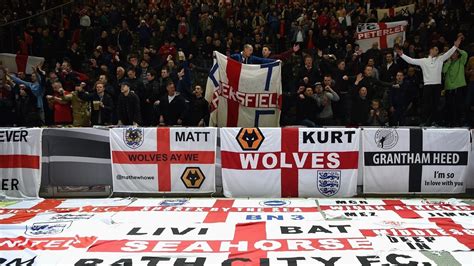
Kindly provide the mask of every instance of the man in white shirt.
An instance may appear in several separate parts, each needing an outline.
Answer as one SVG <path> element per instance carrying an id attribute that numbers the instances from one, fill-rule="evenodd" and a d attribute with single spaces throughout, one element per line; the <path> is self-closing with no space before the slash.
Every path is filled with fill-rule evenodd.
<path id="1" fill-rule="evenodd" d="M 442 90 L 442 70 L 444 62 L 457 50 L 463 38 L 462 36 L 459 36 L 455 42 L 453 47 L 445 53 L 439 56 L 439 51 L 435 45 L 430 49 L 428 58 L 414 59 L 405 55 L 401 49 L 397 47 L 396 50 L 398 55 L 409 64 L 421 66 L 424 84 L 423 93 L 422 112 L 421 116 L 422 126 L 431 124 L 432 123 L 436 125 L 438 118 L 438 108 L 441 90 Z"/>

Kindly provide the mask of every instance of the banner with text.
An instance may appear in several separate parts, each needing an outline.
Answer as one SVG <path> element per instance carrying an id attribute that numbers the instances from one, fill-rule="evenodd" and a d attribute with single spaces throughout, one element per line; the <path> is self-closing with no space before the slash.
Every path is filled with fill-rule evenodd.
<path id="1" fill-rule="evenodd" d="M 406 28 L 408 23 L 407 21 L 399 21 L 397 22 L 375 23 L 361 23 L 357 25 L 356 40 L 359 45 L 361 50 L 364 52 L 372 48 L 374 43 L 378 43 L 379 49 L 393 48 L 395 44 L 403 44 L 405 37 Z"/>
<path id="2" fill-rule="evenodd" d="M 192 193 L 209 193 L 215 191 L 215 167 L 216 129 L 212 128 L 117 128 L 110 131 L 112 162 L 113 188 L 115 192 L 165 193 L 169 192 Z"/>
<path id="3" fill-rule="evenodd" d="M 364 193 L 465 193 L 465 182 L 470 144 L 470 132 L 466 129 L 428 129 L 414 128 L 410 129 L 382 128 L 368 128 L 363 130 L 362 144 L 364 155 Z"/>
<path id="4" fill-rule="evenodd" d="M 264 127 L 278 127 L 281 109 L 281 96 L 282 92 L 281 77 L 281 62 L 277 61 L 270 63 L 260 65 L 254 64 L 244 64 L 229 58 L 219 52 L 214 52 L 214 64 L 210 71 L 206 88 L 206 100 L 211 103 L 211 110 L 210 125 L 221 127 L 251 127 L 255 126 Z"/>
<path id="5" fill-rule="evenodd" d="M 398 16 L 402 16 L 407 17 L 415 13 L 415 4 L 412 4 L 408 5 L 390 8 L 385 8 L 377 9 L 377 16 L 379 21 L 385 18 L 393 17 Z"/>
<path id="6" fill-rule="evenodd" d="M 356 195 L 358 161 L 359 129 L 345 129 L 281 128 L 222 128 L 221 133 L 221 152 L 224 195 L 228 197 L 278 197 L 349 196 Z"/>
<path id="7" fill-rule="evenodd" d="M 33 128 L 31 129 L 13 129 L 0 129 L 0 176 L 1 182 L 0 199 L 5 198 L 38 198 L 41 180 L 41 135 L 42 129 Z"/>

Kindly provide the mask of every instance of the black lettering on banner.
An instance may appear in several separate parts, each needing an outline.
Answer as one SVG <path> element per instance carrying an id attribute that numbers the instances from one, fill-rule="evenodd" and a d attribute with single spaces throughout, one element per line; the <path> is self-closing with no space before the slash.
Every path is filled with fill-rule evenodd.
<path id="1" fill-rule="evenodd" d="M 36 256 L 28 260 L 23 261 L 23 259 L 21 258 L 15 258 L 10 261 L 4 265 L 10 266 L 8 265 L 23 265 L 30 266 L 34 265 L 34 264 L 36 257 Z M 7 262 L 7 259 L 5 258 L 0 258 L 0 265 L 3 265 L 3 263 Z"/>
<path id="2" fill-rule="evenodd" d="M 91 258 L 87 259 L 81 259 L 74 264 L 76 266 L 95 266 L 104 262 L 102 259 L 94 258 Z"/>
<path id="3" fill-rule="evenodd" d="M 302 230 L 297 226 L 281 226 L 280 229 L 282 234 L 301 234 L 302 232 Z"/>
<path id="4" fill-rule="evenodd" d="M 145 235 L 148 233 L 143 232 L 139 232 L 141 228 L 142 227 L 135 227 L 131 229 L 127 234 L 128 235 Z"/>
<path id="5" fill-rule="evenodd" d="M 19 182 L 20 181 L 16 178 L 9 179 L 7 178 L 2 178 L 1 185 L 1 190 L 7 191 L 10 190 L 10 191 L 15 190 L 19 190 L 18 186 Z"/>
<path id="6" fill-rule="evenodd" d="M 148 261 L 147 266 L 152 266 L 156 265 L 161 261 L 170 261 L 170 258 L 168 257 L 157 257 L 146 256 L 142 257 L 141 261 Z"/>
<path id="7" fill-rule="evenodd" d="M 343 131 L 345 132 L 339 131 L 310 131 L 312 132 L 303 131 L 303 142 L 304 144 L 311 143 L 309 144 L 322 143 L 344 143 L 344 140 L 348 143 L 352 143 L 353 137 L 353 135 L 357 132 L 353 131 Z M 345 140 L 343 138 L 344 134 L 345 135 L 347 139 Z M 314 137 L 315 132 L 316 134 L 316 140 Z"/>
<path id="8" fill-rule="evenodd" d="M 321 257 L 312 257 L 313 259 L 318 261 L 324 264 L 324 266 L 334 266 L 336 261 L 337 261 L 342 257 L 332 257 L 328 260 L 325 259 Z"/>
<path id="9" fill-rule="evenodd" d="M 374 262 L 374 264 L 376 263 L 380 264 L 380 261 L 379 256 L 373 255 L 369 255 L 371 256 L 356 256 L 359 261 L 361 264 L 361 266 L 371 266 Z"/>
<path id="10" fill-rule="evenodd" d="M 284 234 L 299 234 L 303 233 L 303 232 L 299 226 L 280 226 L 281 233 Z M 319 225 L 313 225 L 308 232 L 308 234 L 323 233 L 332 233 L 331 230 Z M 340 233 L 347 233 L 346 227 L 350 227 L 350 225 L 329 225 L 330 228 L 337 228 Z"/>
<path id="11" fill-rule="evenodd" d="M 228 259 L 224 261 L 223 261 L 221 265 L 224 266 L 232 266 L 232 265 L 234 261 L 245 262 L 251 262 L 251 259 L 247 258 L 231 258 L 233 259 Z"/>
<path id="12" fill-rule="evenodd" d="M 204 138 L 204 141 L 207 142 L 208 140 L 208 134 L 209 136 L 210 132 L 176 132 L 175 137 L 175 141 L 178 142 L 190 142 L 188 141 L 194 142 L 198 142 L 202 141 L 201 138 L 201 135 L 203 135 L 202 138 Z"/>
<path id="13" fill-rule="evenodd" d="M 132 266 L 133 264 L 133 263 L 132 259 L 128 258 L 122 258 L 124 259 L 120 259 L 112 264 L 110 265 L 113 266 Z"/>
<path id="14" fill-rule="evenodd" d="M 179 258 L 175 261 L 174 266 L 204 266 L 205 264 L 206 258 L 204 257 L 196 257 L 196 260 L 193 262 L 186 262 L 187 259 L 185 258 Z"/>
<path id="15" fill-rule="evenodd" d="M 415 261 L 410 261 L 407 263 L 403 263 L 399 262 L 397 258 L 400 258 L 411 259 L 411 257 L 407 255 L 397 254 L 388 254 L 386 258 L 388 263 L 391 265 L 415 266 L 419 265 L 419 263 Z M 431 264 L 427 264 L 423 263 L 423 265 L 429 265 Z"/>
<path id="16" fill-rule="evenodd" d="M 290 257 L 288 258 L 277 258 L 277 260 L 283 260 L 287 261 L 287 265 L 290 266 L 297 266 L 297 261 L 301 260 L 305 260 L 305 258 L 303 257 Z"/>
<path id="17" fill-rule="evenodd" d="M 17 131 L 18 130 L 13 131 L 9 131 L 1 130 L 0 133 L 0 142 L 27 142 L 26 136 L 27 137 L 28 136 L 28 132 L 27 130 L 23 130 Z"/>
<path id="18" fill-rule="evenodd" d="M 364 156 L 365 166 L 409 166 L 409 187 L 408 192 L 421 192 L 423 165 L 435 165 L 439 166 L 446 165 L 467 165 L 468 161 L 468 152 L 440 151 L 423 151 L 423 130 L 419 128 L 409 130 L 410 138 L 409 151 L 383 152 L 364 152 Z"/>

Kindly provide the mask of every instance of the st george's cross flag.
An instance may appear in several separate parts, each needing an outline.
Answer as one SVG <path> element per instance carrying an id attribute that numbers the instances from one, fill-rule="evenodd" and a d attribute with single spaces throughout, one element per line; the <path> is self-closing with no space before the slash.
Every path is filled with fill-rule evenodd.
<path id="1" fill-rule="evenodd" d="M 358 161 L 359 129 L 342 129 L 282 128 L 224 128 L 220 130 L 221 136 L 221 154 L 224 195 L 228 197 L 322 197 L 352 196 L 356 194 Z"/>
<path id="2" fill-rule="evenodd" d="M 281 78 L 281 62 L 277 61 L 270 63 L 260 65 L 252 64 L 243 64 L 228 57 L 218 52 L 214 52 L 214 61 L 208 77 L 206 88 L 206 100 L 210 103 L 211 107 L 210 126 L 225 127 L 278 127 L 281 109 L 281 95 L 282 91 Z"/>
<path id="3" fill-rule="evenodd" d="M 396 7 L 388 8 L 377 9 L 377 16 L 379 21 L 385 18 L 386 17 L 394 17 L 398 15 L 406 16 L 410 16 L 410 14 L 414 14 L 415 12 L 415 4 L 409 4 L 411 5 L 400 6 Z"/>
<path id="4" fill-rule="evenodd" d="M 215 156 L 217 133 L 216 128 L 115 128 L 110 131 L 110 137 L 113 183 L 114 192 L 162 193 L 171 192 L 196 193 L 207 193 L 215 191 Z"/>
<path id="5" fill-rule="evenodd" d="M 359 45 L 361 50 L 364 52 L 371 48 L 374 43 L 378 43 L 380 49 L 394 48 L 394 44 L 403 44 L 405 37 L 406 28 L 408 23 L 407 21 L 400 21 L 396 22 L 391 22 L 369 23 L 361 23 L 357 25 L 356 40 Z"/>
<path id="6" fill-rule="evenodd" d="M 364 157 L 364 193 L 464 193 L 466 187 L 465 183 L 467 170 L 468 154 L 470 147 L 470 132 L 466 129 L 437 129 L 405 128 L 401 129 L 391 128 L 368 128 L 363 130 L 362 139 Z"/>
<path id="7" fill-rule="evenodd" d="M 27 74 L 31 74 L 32 72 L 32 67 L 34 67 L 44 61 L 44 57 L 37 57 L 25 55 L 21 55 L 5 53 L 0 53 L 0 61 L 2 66 L 8 68 L 9 72 L 17 73 L 19 72 L 23 72 Z"/>

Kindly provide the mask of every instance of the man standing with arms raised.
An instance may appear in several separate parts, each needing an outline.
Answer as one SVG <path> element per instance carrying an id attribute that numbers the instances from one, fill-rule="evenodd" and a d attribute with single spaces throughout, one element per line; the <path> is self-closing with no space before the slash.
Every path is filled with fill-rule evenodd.
<path id="1" fill-rule="evenodd" d="M 396 47 L 397 54 L 408 63 L 413 65 L 417 65 L 421 67 L 423 74 L 424 87 L 423 92 L 422 114 L 421 116 L 422 122 L 421 126 L 431 125 L 436 125 L 438 118 L 438 108 L 442 86 L 442 74 L 443 64 L 458 48 L 463 38 L 463 35 L 458 35 L 453 47 L 445 53 L 441 55 L 439 55 L 438 47 L 434 46 L 430 48 L 429 55 L 427 58 L 414 59 L 404 54 L 402 50 L 398 47 Z"/>

